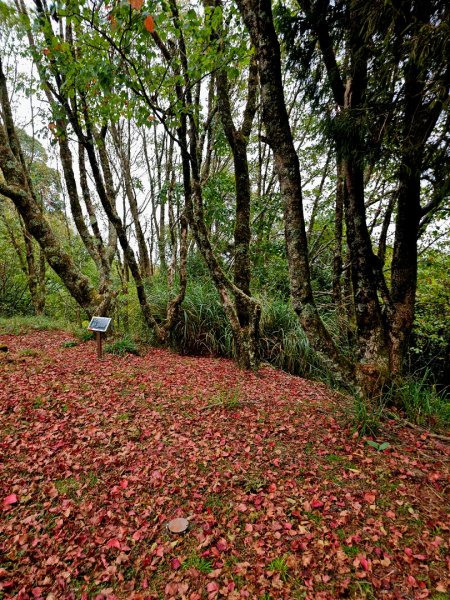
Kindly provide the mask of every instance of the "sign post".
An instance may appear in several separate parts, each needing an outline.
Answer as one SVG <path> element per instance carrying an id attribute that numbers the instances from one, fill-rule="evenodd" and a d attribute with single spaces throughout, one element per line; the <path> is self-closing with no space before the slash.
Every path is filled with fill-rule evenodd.
<path id="1" fill-rule="evenodd" d="M 101 317 L 96 317 L 94 316 L 91 320 L 88 326 L 88 330 L 96 332 L 96 336 L 97 358 L 100 360 L 102 357 L 102 341 L 103 335 L 107 330 L 111 322 L 111 318 Z"/>

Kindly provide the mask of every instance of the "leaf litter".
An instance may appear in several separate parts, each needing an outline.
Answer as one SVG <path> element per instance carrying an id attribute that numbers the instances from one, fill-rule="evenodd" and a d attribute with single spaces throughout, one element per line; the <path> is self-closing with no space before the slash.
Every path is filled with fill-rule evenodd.
<path id="1" fill-rule="evenodd" d="M 98 600 L 178 598 L 192 600 L 223 598 L 235 599 L 432 598 L 446 598 L 449 566 L 448 469 L 449 449 L 443 442 L 394 423 L 388 423 L 389 443 L 382 452 L 354 435 L 341 411 L 342 399 L 324 386 L 264 366 L 257 374 L 240 371 L 231 361 L 217 358 L 182 357 L 165 350 L 151 349 L 143 356 L 107 356 L 98 364 L 94 341 L 66 348 L 67 334 L 60 332 L 34 332 L 0 339 L 11 351 L 0 361 L 0 498 L 3 504 L 0 525 L 0 597 L 7 599 L 94 599 Z M 189 519 L 189 531 L 182 536 L 170 534 L 166 523 L 177 518 Z"/>

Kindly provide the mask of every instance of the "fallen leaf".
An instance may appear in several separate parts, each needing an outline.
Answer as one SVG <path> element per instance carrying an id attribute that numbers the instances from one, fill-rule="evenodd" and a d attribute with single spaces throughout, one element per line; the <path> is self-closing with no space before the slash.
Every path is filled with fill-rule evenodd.
<path id="1" fill-rule="evenodd" d="M 18 499 L 16 495 L 17 494 L 10 494 L 3 499 L 3 504 L 5 507 L 18 503 Z"/>

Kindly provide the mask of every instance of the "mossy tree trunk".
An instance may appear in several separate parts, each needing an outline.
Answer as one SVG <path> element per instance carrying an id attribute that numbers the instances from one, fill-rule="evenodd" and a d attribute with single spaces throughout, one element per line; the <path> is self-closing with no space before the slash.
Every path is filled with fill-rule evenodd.
<path id="1" fill-rule="evenodd" d="M 354 379 L 354 370 L 351 364 L 339 351 L 319 315 L 312 293 L 307 241 L 304 217 L 301 180 L 298 156 L 295 148 L 284 96 L 281 68 L 280 48 L 273 22 L 271 4 L 269 0 L 238 0 L 238 6 L 244 21 L 250 33 L 258 59 L 261 93 L 262 117 L 265 125 L 268 142 L 272 150 L 284 205 L 285 234 L 292 302 L 296 312 L 313 348 L 321 354 L 331 369 L 338 375 L 347 379 Z"/>

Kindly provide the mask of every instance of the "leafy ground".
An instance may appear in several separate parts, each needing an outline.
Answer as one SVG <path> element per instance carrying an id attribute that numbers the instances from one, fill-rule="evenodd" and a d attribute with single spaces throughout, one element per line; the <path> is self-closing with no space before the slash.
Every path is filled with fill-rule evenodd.
<path id="1" fill-rule="evenodd" d="M 265 367 L 257 375 L 240 372 L 229 360 L 182 357 L 163 350 L 150 350 L 144 357 L 107 355 L 100 364 L 96 362 L 94 341 L 73 346 L 65 332 L 34 332 L 0 337 L 10 350 L 0 357 L 0 423 L 1 427 L 0 500 L 3 504 L 0 527 L 0 598 L 68 599 L 245 598 L 272 599 L 321 598 L 448 598 L 446 584 L 449 562 L 448 478 L 449 450 L 439 439 L 387 422 L 378 441 L 391 444 L 382 452 L 352 434 L 342 410 L 342 401 L 323 386 Z M 166 523 L 177 515 L 190 518 L 190 530 L 182 537 L 168 533 Z"/>

